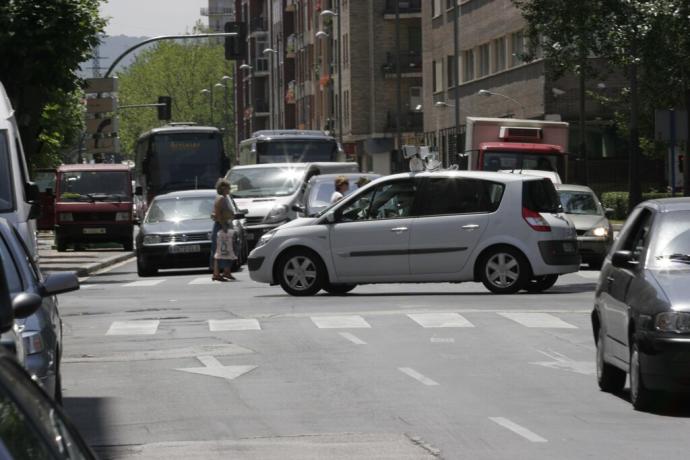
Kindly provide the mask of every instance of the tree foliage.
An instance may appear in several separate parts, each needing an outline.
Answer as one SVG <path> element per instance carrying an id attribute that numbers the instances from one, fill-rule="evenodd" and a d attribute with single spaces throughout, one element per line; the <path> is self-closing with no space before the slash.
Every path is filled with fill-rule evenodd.
<path id="1" fill-rule="evenodd" d="M 38 2 L 34 0 L 0 0 L 0 77 L 15 108 L 24 146 L 30 162 L 35 166 L 40 164 L 40 156 L 52 157 L 53 148 L 71 136 L 62 135 L 55 137 L 56 129 L 48 124 L 62 111 L 55 108 L 69 102 L 73 105 L 65 110 L 72 114 L 76 107 L 71 96 L 82 84 L 75 73 L 81 63 L 90 58 L 92 50 L 98 43 L 106 23 L 99 15 L 99 5 L 104 0 L 55 0 Z M 49 144 L 47 151 L 41 149 L 41 141 Z"/>
<path id="2" fill-rule="evenodd" d="M 227 115 L 234 118 L 233 107 L 233 99 L 234 89 L 232 80 L 225 80 L 228 89 L 214 86 L 222 82 L 222 76 L 232 75 L 232 64 L 224 59 L 224 50 L 222 45 L 215 41 L 186 40 L 179 42 L 163 41 L 140 53 L 129 67 L 119 73 L 119 106 L 152 103 L 157 102 L 158 96 L 172 96 L 172 121 L 181 122 L 195 122 L 199 124 L 225 127 L 225 90 L 228 98 Z M 124 109 L 119 111 L 121 144 L 123 153 L 131 155 L 138 137 L 146 131 L 166 123 L 158 120 L 156 110 L 150 109 Z M 231 131 L 226 138 L 226 146 L 233 145 Z M 213 106 L 209 92 L 202 93 L 203 88 L 212 91 Z"/>

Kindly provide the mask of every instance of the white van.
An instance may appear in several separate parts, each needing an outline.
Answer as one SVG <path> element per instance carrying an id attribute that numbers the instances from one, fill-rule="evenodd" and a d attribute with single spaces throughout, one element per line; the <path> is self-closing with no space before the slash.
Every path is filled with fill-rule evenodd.
<path id="1" fill-rule="evenodd" d="M 298 205 L 302 203 L 307 184 L 312 177 L 320 174 L 349 173 L 360 171 L 356 162 L 319 162 L 317 163 L 279 163 L 235 166 L 227 173 L 226 178 L 231 183 L 231 194 L 239 209 L 246 209 L 246 227 L 249 246 L 253 247 L 256 242 L 263 234 L 297 217 Z"/>
<path id="2" fill-rule="evenodd" d="M 33 256 L 37 258 L 36 218 L 39 213 L 38 199 L 39 195 L 38 188 L 29 179 L 28 170 L 17 125 L 12 106 L 2 83 L 0 83 L 0 216 L 13 224 L 26 243 Z"/>

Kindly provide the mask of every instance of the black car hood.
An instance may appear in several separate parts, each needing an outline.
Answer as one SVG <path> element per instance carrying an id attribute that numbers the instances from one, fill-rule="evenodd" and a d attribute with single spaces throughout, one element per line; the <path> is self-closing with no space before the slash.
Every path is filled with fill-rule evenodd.
<path id="1" fill-rule="evenodd" d="M 690 282 L 687 281 L 690 279 L 690 267 L 687 269 L 661 270 L 650 270 L 650 272 L 660 288 L 663 292 L 672 308 L 677 309 L 690 310 Z"/>
<path id="2" fill-rule="evenodd" d="M 141 232 L 144 234 L 156 234 L 179 233 L 192 233 L 211 232 L 213 227 L 213 221 L 210 219 L 199 219 L 197 220 L 188 220 L 177 222 L 173 222 L 169 221 L 153 223 L 144 223 L 141 227 Z"/>

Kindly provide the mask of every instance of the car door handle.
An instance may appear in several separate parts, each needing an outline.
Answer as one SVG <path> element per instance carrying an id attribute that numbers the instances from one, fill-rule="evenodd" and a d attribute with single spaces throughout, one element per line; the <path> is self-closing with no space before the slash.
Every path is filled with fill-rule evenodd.
<path id="1" fill-rule="evenodd" d="M 476 224 L 469 224 L 461 227 L 462 230 L 465 230 L 472 231 L 480 228 L 480 226 Z"/>
<path id="2" fill-rule="evenodd" d="M 396 227 L 391 229 L 391 232 L 400 233 L 408 231 L 408 228 L 406 227 Z"/>

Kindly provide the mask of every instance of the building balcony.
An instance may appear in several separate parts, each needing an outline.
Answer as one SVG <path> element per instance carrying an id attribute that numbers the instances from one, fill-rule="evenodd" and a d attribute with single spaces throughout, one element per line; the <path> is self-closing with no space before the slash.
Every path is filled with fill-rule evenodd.
<path id="1" fill-rule="evenodd" d="M 269 62 L 268 58 L 261 57 L 263 58 L 256 58 L 252 63 L 252 72 L 255 77 L 261 77 L 269 75 Z"/>
<path id="2" fill-rule="evenodd" d="M 287 38 L 286 49 L 286 57 L 290 58 L 294 58 L 296 52 L 298 48 L 298 38 L 296 34 L 292 34 Z"/>
<path id="3" fill-rule="evenodd" d="M 297 6 L 298 0 L 287 0 L 286 3 L 285 11 L 288 12 L 293 12 L 295 11 Z"/>
<path id="4" fill-rule="evenodd" d="M 296 100 L 296 82 L 293 80 L 288 83 L 287 90 L 285 96 L 285 103 L 288 104 L 295 104 Z"/>
<path id="5" fill-rule="evenodd" d="M 422 58 L 421 51 L 413 50 L 408 50 L 406 51 L 402 51 L 400 56 L 401 76 L 417 78 L 422 76 Z M 386 63 L 381 67 L 386 78 L 394 78 L 397 74 L 397 68 L 395 54 L 391 52 L 387 53 Z"/>
<path id="6" fill-rule="evenodd" d="M 234 16 L 235 12 L 234 8 L 222 7 L 209 8 L 207 7 L 202 7 L 200 10 L 200 15 L 205 17 L 222 16 Z"/>
<path id="7" fill-rule="evenodd" d="M 399 12 L 401 18 L 421 18 L 421 0 L 387 0 L 384 12 L 384 19 L 395 19 L 396 2 L 398 4 Z"/>
<path id="8" fill-rule="evenodd" d="M 266 19 L 262 17 L 255 17 L 250 20 L 249 29 L 251 33 L 258 33 L 267 32 L 268 29 L 267 26 L 268 25 Z"/>
<path id="9" fill-rule="evenodd" d="M 407 112 L 401 113 L 400 119 L 401 131 L 403 132 L 410 133 L 423 132 L 424 128 L 423 123 L 423 113 L 411 111 L 412 112 Z M 396 118 L 394 110 L 387 113 L 386 130 L 388 132 L 396 131 Z"/>
<path id="10" fill-rule="evenodd" d="M 268 101 L 261 99 L 256 99 L 252 105 L 252 112 L 254 116 L 270 116 L 270 109 Z"/>

